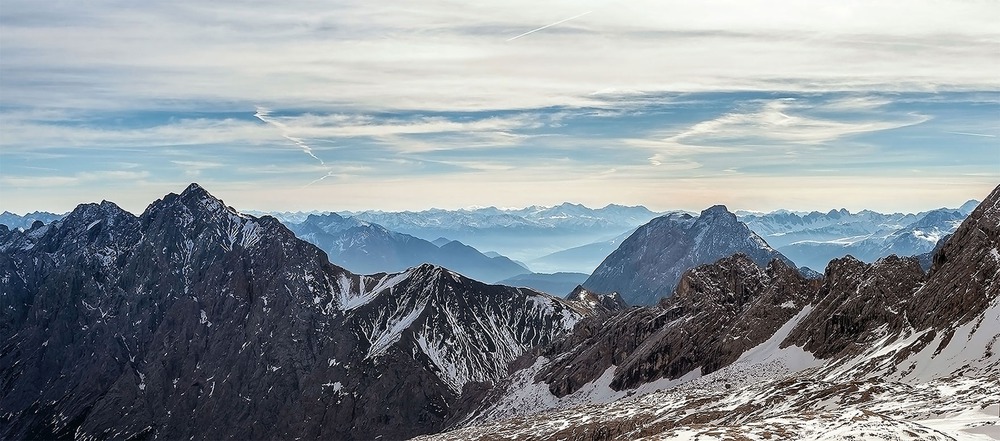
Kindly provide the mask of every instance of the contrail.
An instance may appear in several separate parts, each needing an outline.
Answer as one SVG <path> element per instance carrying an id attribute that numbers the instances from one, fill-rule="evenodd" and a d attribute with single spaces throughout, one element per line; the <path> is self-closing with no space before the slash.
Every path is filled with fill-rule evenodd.
<path id="1" fill-rule="evenodd" d="M 254 116 L 263 122 L 274 126 L 278 128 L 282 131 L 282 136 L 290 141 L 300 148 L 305 153 L 320 162 L 321 165 L 325 165 L 325 162 L 314 154 L 311 147 L 304 142 L 301 138 L 291 136 L 289 129 L 286 125 L 269 117 L 270 112 L 271 111 L 263 107 L 257 106 Z"/>
<path id="2" fill-rule="evenodd" d="M 327 174 L 319 178 L 314 180 L 303 186 L 303 188 L 306 188 L 329 177 L 334 177 L 335 175 L 333 171 L 328 171 Z"/>
<path id="3" fill-rule="evenodd" d="M 977 133 L 965 132 L 952 132 L 948 131 L 950 132 L 945 132 L 945 133 L 961 135 L 969 136 L 984 137 L 994 138 L 998 137 L 996 135 L 986 134 Z"/>
<path id="4" fill-rule="evenodd" d="M 522 37 L 550 27 L 555 26 L 586 15 L 591 13 L 594 11 L 588 11 L 581 14 L 552 23 L 529 31 L 508 39 L 505 41 L 512 41 Z"/>

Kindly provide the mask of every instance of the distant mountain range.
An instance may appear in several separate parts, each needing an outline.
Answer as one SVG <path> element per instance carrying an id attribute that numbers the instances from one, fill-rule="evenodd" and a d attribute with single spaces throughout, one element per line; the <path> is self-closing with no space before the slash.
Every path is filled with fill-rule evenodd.
<path id="1" fill-rule="evenodd" d="M 488 256 L 471 247 L 458 241 L 438 240 L 431 242 L 406 234 L 391 231 L 380 225 L 333 213 L 321 215 L 310 214 L 302 223 L 288 223 L 288 227 L 299 237 L 316 245 L 327 253 L 331 262 L 357 273 L 367 274 L 381 272 L 396 272 L 425 263 L 445 266 L 474 279 L 491 283 L 514 276 L 531 272 L 526 268 L 502 255 Z"/>
<path id="2" fill-rule="evenodd" d="M 567 295 L 585 282 L 589 275 L 585 273 L 561 272 L 555 273 L 533 273 L 514 276 L 497 282 L 499 284 L 518 287 L 524 287 L 533 289 L 550 294 L 562 297 Z"/>
<path id="3" fill-rule="evenodd" d="M 301 237 L 318 245 L 328 253 L 332 262 L 361 273 L 397 271 L 425 262 L 448 266 L 475 279 L 494 282 L 534 271 L 541 273 L 592 273 L 640 225 L 657 215 L 646 208 L 615 205 L 594 209 L 577 204 L 564 203 L 553 207 L 534 206 L 522 209 L 500 209 L 493 207 L 462 210 L 428 210 L 417 212 L 364 211 L 355 213 L 282 212 L 273 213 Z M 851 255 L 869 263 L 890 254 L 905 256 L 929 253 L 940 238 L 952 233 L 978 202 L 969 200 L 958 209 L 940 209 L 914 214 L 884 214 L 868 210 L 852 213 L 844 209 L 806 213 L 781 210 L 770 213 L 739 212 L 738 217 L 775 249 L 797 264 L 821 273 L 832 259 Z M 22 217 L 5 211 L 0 217 L 0 222 L 12 228 L 28 229 L 35 220 L 47 223 L 63 216 L 39 211 Z M 540 275 L 534 287 L 548 286 Z M 549 289 L 564 289 L 568 282 Z"/>
<path id="4" fill-rule="evenodd" d="M 631 229 L 613 238 L 571 248 L 552 253 L 529 261 L 529 266 L 534 270 L 544 272 L 548 271 L 565 272 L 584 272 L 588 274 L 592 273 L 606 257 L 616 250 L 625 239 L 634 233 L 635 229 Z"/>
<path id="5" fill-rule="evenodd" d="M 46 224 L 56 220 L 61 219 L 64 215 L 57 214 L 39 211 L 28 213 L 22 216 L 6 211 L 5 211 L 0 214 L 0 225 L 5 225 L 11 229 L 19 229 L 26 230 L 30 228 L 34 222 L 38 221 Z"/>
<path id="6" fill-rule="evenodd" d="M 513 259 L 527 262 L 551 253 L 590 243 L 606 240 L 638 226 L 658 215 L 642 206 L 610 205 L 596 209 L 577 204 L 564 203 L 553 207 L 533 206 L 521 209 L 501 209 L 493 207 L 461 210 L 445 210 L 435 209 L 416 212 L 388 212 L 378 211 L 344 212 L 339 213 L 364 221 L 379 224 L 391 230 L 430 240 L 445 237 L 462 242 L 482 250 L 493 250 Z M 560 269 L 542 267 L 539 271 L 571 270 L 583 272 L 579 267 Z"/>
<path id="7" fill-rule="evenodd" d="M 930 252 L 941 238 L 953 232 L 976 206 L 978 201 L 967 202 L 957 209 L 940 209 L 914 214 L 884 214 L 866 210 L 856 213 L 851 213 L 845 209 L 833 210 L 825 214 L 817 212 L 802 214 L 780 211 L 767 214 L 746 214 L 740 217 L 750 228 L 762 236 L 770 244 L 799 265 L 822 271 L 832 259 L 851 255 L 869 263 L 888 255 L 910 256 Z"/>

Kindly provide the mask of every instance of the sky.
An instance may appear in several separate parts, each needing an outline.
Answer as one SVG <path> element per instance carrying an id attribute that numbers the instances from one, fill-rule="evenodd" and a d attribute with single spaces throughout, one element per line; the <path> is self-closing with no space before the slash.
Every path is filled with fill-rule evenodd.
<path id="1" fill-rule="evenodd" d="M 690 1 L 522 1 L 488 2 L 242 1 L 53 1 L 5 0 L 0 10 L 0 210 L 65 212 L 82 202 L 110 200 L 137 214 L 156 198 L 196 182 L 240 210 L 410 210 L 480 206 L 519 207 L 573 202 L 598 207 L 613 203 L 695 211 L 721 202 L 734 209 L 921 211 L 985 197 L 1000 181 L 1000 3 L 994 0 Z"/>

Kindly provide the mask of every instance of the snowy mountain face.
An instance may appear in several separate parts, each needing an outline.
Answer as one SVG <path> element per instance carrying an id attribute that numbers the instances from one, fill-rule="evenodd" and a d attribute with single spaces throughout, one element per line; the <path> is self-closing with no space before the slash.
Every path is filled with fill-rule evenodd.
<path id="1" fill-rule="evenodd" d="M 364 221 L 379 224 L 391 230 L 415 236 L 427 240 L 434 240 L 442 236 L 457 240 L 480 249 L 493 250 L 517 260 L 528 261 L 558 251 L 590 243 L 606 240 L 638 226 L 653 218 L 656 214 L 641 206 L 632 207 L 613 205 L 595 209 L 576 204 L 565 203 L 554 207 L 542 207 L 534 206 L 516 210 L 500 209 L 493 207 L 465 210 L 447 210 L 435 209 L 417 212 L 392 212 L 372 211 L 340 213 Z"/>
<path id="2" fill-rule="evenodd" d="M 567 301 L 526 289 L 486 285 L 437 266 L 424 265 L 393 274 L 356 275 L 329 263 L 322 250 L 297 238 L 274 218 L 241 215 L 193 183 L 183 193 L 166 195 L 137 217 L 108 202 L 82 205 L 61 220 L 24 231 L 0 230 L 0 370 L 0 438 L 157 439 L 261 439 L 302 437 L 328 439 L 404 438 L 440 430 L 460 403 L 504 377 L 509 363 L 530 348 L 548 343 L 597 310 L 588 302 Z"/>
<path id="3" fill-rule="evenodd" d="M 768 439 L 775 440 L 872 439 L 937 440 L 1000 438 L 1000 211 L 999 186 L 935 253 L 930 271 L 925 276 L 914 258 L 889 257 L 870 264 L 849 257 L 833 261 L 820 281 L 807 281 L 777 260 L 763 270 L 741 255 L 688 271 L 675 294 L 654 307 L 629 309 L 609 318 L 583 320 L 575 332 L 522 356 L 509 378 L 448 432 L 419 439 Z"/>
<path id="4" fill-rule="evenodd" d="M 979 202 L 970 200 L 959 209 L 939 209 L 916 214 L 884 214 L 866 210 L 853 214 L 845 210 L 832 210 L 826 214 L 815 212 L 803 215 L 782 211 L 766 214 L 747 214 L 740 217 L 751 229 L 759 234 L 780 252 L 800 265 L 822 271 L 831 260 L 851 255 L 869 263 L 891 254 L 909 256 L 930 252 L 939 239 L 953 232 Z"/>
<path id="5" fill-rule="evenodd" d="M 585 288 L 598 292 L 619 292 L 629 305 L 650 305 L 671 294 L 685 271 L 698 265 L 712 262 L 737 253 L 743 253 L 760 266 L 766 266 L 772 259 L 779 258 L 791 263 L 750 230 L 722 205 L 704 210 L 697 218 L 684 214 L 671 214 L 657 218 L 640 227 L 603 261 L 584 284 Z"/>
<path id="6" fill-rule="evenodd" d="M 34 222 L 38 221 L 45 225 L 66 216 L 63 215 L 39 211 L 28 213 L 22 216 L 6 211 L 5 211 L 0 214 L 0 225 L 3 225 L 12 230 L 17 229 L 26 230 L 31 228 Z"/>
<path id="7" fill-rule="evenodd" d="M 311 215 L 301 223 L 287 225 L 300 238 L 312 243 L 325 251 L 333 263 L 357 273 L 396 272 L 425 263 L 445 266 L 477 280 L 494 282 L 531 271 L 503 256 L 490 257 L 469 246 L 456 241 L 443 241 L 440 245 L 406 234 L 391 231 L 380 225 L 330 213 L 325 215 Z"/>

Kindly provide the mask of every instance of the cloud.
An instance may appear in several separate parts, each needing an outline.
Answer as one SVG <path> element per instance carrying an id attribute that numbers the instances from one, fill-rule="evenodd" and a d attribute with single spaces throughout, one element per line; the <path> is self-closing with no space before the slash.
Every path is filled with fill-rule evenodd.
<path id="1" fill-rule="evenodd" d="M 232 108 L 257 104 L 270 108 L 352 108 L 356 110 L 492 110 L 596 105 L 603 102 L 595 91 L 614 90 L 693 92 L 719 90 L 880 91 L 996 90 L 1000 85 L 996 3 L 986 1 L 938 2 L 930 0 L 910 1 L 902 14 L 896 2 L 849 0 L 835 3 L 712 0 L 703 2 L 639 0 L 625 3 L 558 1 L 540 4 L 523 1 L 496 3 L 423 2 L 418 5 L 345 1 L 330 4 L 309 2 L 253 3 L 243 8 L 185 0 L 165 4 L 149 3 L 122 8 L 118 2 L 61 3 L 44 9 L 27 0 L 11 0 L 4 4 L 4 62 L 0 69 L 7 104 L 84 109 L 170 108 L 181 103 L 211 103 Z M 568 26 L 556 26 L 509 44 L 503 40 L 521 32 L 583 11 L 594 11 Z"/>
<path id="2" fill-rule="evenodd" d="M 103 171 L 80 172 L 69 176 L 13 176 L 9 175 L 0 177 L 0 181 L 3 185 L 18 188 L 62 188 L 98 182 L 114 182 L 119 183 L 144 179 L 150 176 L 149 172 L 143 171 L 109 170 Z"/>
<path id="3" fill-rule="evenodd" d="M 193 177 L 201 176 L 202 171 L 220 168 L 225 165 L 216 162 L 202 161 L 170 160 L 171 163 L 182 168 L 186 176 Z"/>
<path id="4" fill-rule="evenodd" d="M 736 109 L 690 125 L 657 130 L 645 138 L 630 138 L 622 141 L 628 146 L 654 151 L 648 160 L 651 165 L 659 167 L 668 165 L 675 170 L 687 170 L 706 166 L 729 173 L 737 166 L 758 166 L 777 167 L 827 161 L 843 163 L 850 157 L 859 158 L 871 153 L 874 147 L 851 141 L 852 137 L 918 125 L 929 121 L 932 117 L 914 112 L 886 111 L 885 107 L 893 102 L 883 97 L 871 96 L 836 96 L 825 99 L 805 96 L 748 101 L 734 104 Z"/>
<path id="5" fill-rule="evenodd" d="M 738 112 L 728 113 L 717 118 L 699 123 L 668 139 L 683 144 L 693 144 L 744 143 L 748 145 L 758 145 L 768 143 L 775 143 L 805 145 L 816 145 L 828 143 L 852 135 L 894 129 L 922 123 L 928 121 L 929 117 L 917 114 L 912 114 L 903 119 L 895 120 L 873 119 L 847 122 L 814 117 L 795 112 L 811 108 L 809 104 L 799 105 L 793 97 L 768 101 L 760 104 L 759 108 Z M 837 108 L 845 105 L 843 100 L 833 103 L 832 107 Z M 871 102 L 865 102 L 864 107 L 869 108 Z"/>
<path id="6" fill-rule="evenodd" d="M 0 139 L 0 145 L 7 151 L 23 150 L 32 151 L 54 148 L 77 147 L 130 148 L 140 146 L 174 146 L 242 143 L 256 145 L 276 142 L 279 138 L 272 131 L 249 121 L 226 118 L 219 119 L 205 118 L 187 118 L 145 127 L 125 126 L 114 124 L 104 124 L 85 121 L 45 120 L 25 119 L 9 112 L 0 115 L 0 123 L 5 133 Z"/>

